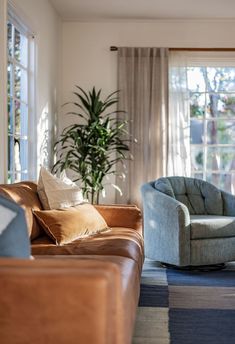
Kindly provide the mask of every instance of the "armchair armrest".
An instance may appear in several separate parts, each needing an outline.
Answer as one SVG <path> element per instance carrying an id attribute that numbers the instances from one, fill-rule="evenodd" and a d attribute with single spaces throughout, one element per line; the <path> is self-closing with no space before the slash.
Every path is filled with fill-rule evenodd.
<path id="1" fill-rule="evenodd" d="M 149 183 L 142 185 L 141 191 L 143 200 L 144 227 L 145 249 L 147 257 L 160 261 L 163 261 L 168 263 L 182 266 L 190 264 L 190 230 L 189 232 L 190 220 L 189 213 L 187 207 L 183 204 L 175 199 L 157 190 Z"/>
<path id="2" fill-rule="evenodd" d="M 223 203 L 223 215 L 228 216 L 235 216 L 235 196 L 231 194 L 224 191 L 221 191 L 222 195 Z"/>
<path id="3" fill-rule="evenodd" d="M 121 282 L 120 271 L 114 263 L 106 261 L 58 259 L 54 261 L 50 259 L 34 260 L 0 259 L 0 284 L 3 292 L 0 293 L 0 332 L 1 344 L 39 344 L 43 343 L 52 344 L 78 343 L 83 344 L 104 344 L 111 343 L 120 344 L 124 343 L 122 325 L 120 324 L 121 304 Z"/>
<path id="4" fill-rule="evenodd" d="M 137 206 L 133 205 L 96 205 L 96 208 L 104 218 L 108 225 L 108 226 L 113 227 L 123 227 L 130 228 L 134 229 L 140 233 L 142 233 L 142 218 L 140 209 Z"/>

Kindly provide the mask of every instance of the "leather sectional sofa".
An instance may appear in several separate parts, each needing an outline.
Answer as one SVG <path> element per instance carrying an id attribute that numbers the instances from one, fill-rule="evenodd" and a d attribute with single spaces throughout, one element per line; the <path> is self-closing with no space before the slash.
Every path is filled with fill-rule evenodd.
<path id="1" fill-rule="evenodd" d="M 32 209 L 37 210 L 42 209 L 37 193 L 37 185 L 32 182 L 22 182 L 10 185 L 0 185 L 0 193 L 12 199 L 24 207 L 31 241 L 32 254 L 35 259 L 30 260 L 4 258 L 0 258 L 0 340 L 1 344 L 131 344 L 140 287 L 140 278 L 144 255 L 143 251 L 142 226 L 141 214 L 137 206 L 105 205 L 97 206 L 97 210 L 101 213 L 111 230 L 106 233 L 98 234 L 92 237 L 84 238 L 62 246 L 56 246 L 39 225 L 32 213 Z"/>

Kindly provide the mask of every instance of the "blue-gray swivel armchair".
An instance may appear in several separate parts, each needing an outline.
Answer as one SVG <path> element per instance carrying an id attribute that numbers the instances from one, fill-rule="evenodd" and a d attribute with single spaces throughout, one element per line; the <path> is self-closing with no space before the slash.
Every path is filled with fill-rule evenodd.
<path id="1" fill-rule="evenodd" d="M 145 249 L 146 257 L 162 262 L 178 266 L 193 266 L 218 264 L 230 261 L 235 260 L 235 196 L 218 189 L 214 185 L 199 179 L 180 177 L 166 177 L 144 184 L 141 189 L 143 202 L 144 230 Z"/>

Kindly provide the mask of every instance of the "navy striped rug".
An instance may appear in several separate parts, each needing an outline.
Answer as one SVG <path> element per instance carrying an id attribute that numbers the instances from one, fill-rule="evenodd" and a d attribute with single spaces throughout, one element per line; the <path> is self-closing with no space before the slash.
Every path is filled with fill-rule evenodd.
<path id="1" fill-rule="evenodd" d="M 143 268 L 141 287 L 141 292 L 133 341 L 133 344 L 235 344 L 235 263 L 228 263 L 225 270 L 207 272 L 189 271 L 182 271 L 162 268 L 155 262 L 146 260 Z"/>

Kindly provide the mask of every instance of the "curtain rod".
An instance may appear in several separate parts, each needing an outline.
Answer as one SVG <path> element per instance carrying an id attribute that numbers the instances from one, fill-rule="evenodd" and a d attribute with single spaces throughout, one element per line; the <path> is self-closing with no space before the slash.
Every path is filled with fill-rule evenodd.
<path id="1" fill-rule="evenodd" d="M 220 52 L 225 51 L 235 51 L 235 47 L 233 48 L 169 48 L 170 51 L 222 51 Z M 116 46 L 110 46 L 110 51 L 118 51 L 118 47 Z"/>
<path id="2" fill-rule="evenodd" d="M 170 51 L 222 51 L 220 52 L 227 51 L 235 51 L 235 48 L 169 48 Z"/>

